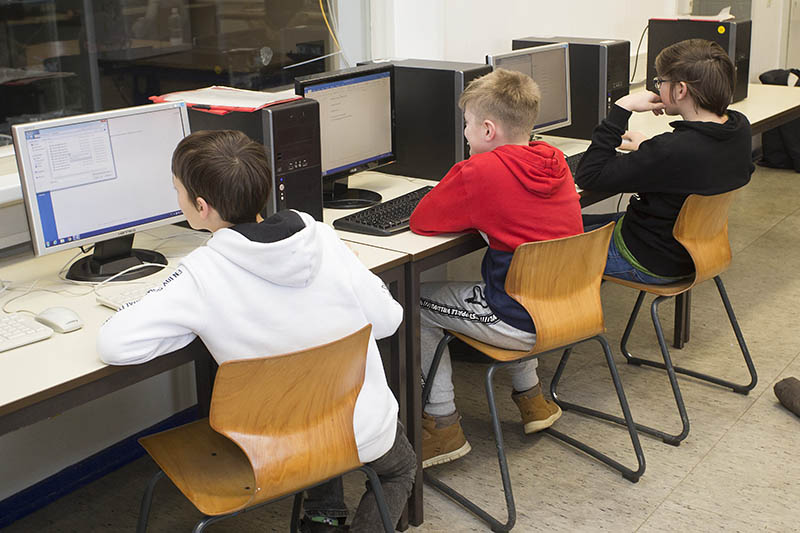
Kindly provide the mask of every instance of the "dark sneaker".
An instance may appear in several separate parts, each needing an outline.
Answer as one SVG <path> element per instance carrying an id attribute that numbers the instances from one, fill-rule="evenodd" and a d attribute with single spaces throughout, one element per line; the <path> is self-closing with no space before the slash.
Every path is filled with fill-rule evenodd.
<path id="1" fill-rule="evenodd" d="M 423 468 L 452 461 L 464 456 L 471 451 L 471 446 L 467 441 L 460 424 L 460 418 L 457 412 L 443 417 L 434 417 L 423 412 L 422 419 L 422 427 L 423 431 L 422 438 L 422 464 Z"/>
<path id="2" fill-rule="evenodd" d="M 800 380 L 794 377 L 788 377 L 774 384 L 774 392 L 781 404 L 798 416 L 800 416 Z"/>
<path id="3" fill-rule="evenodd" d="M 544 398 L 541 386 L 541 382 L 527 391 L 523 392 L 514 392 L 511 397 L 519 409 L 524 427 L 525 434 L 530 434 L 551 427 L 562 414 L 562 410 L 553 402 Z"/>
<path id="4" fill-rule="evenodd" d="M 305 515 L 300 521 L 299 526 L 299 533 L 328 533 L 345 532 L 349 531 L 349 526 L 344 525 L 344 519 L 339 519 L 337 523 L 331 523 L 331 521 L 320 517 L 312 519 Z M 335 519 L 333 522 L 337 522 Z"/>

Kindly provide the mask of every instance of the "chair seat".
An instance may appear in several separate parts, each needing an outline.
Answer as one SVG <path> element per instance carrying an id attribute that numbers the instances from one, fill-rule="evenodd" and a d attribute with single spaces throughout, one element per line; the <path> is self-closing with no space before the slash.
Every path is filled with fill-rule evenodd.
<path id="1" fill-rule="evenodd" d="M 604 280 L 613 282 L 618 284 L 661 296 L 675 296 L 685 292 L 693 287 L 695 283 L 695 279 L 691 278 L 681 281 L 673 283 L 661 285 L 649 284 L 631 281 L 617 278 L 611 276 L 603 275 Z"/>
<path id="2" fill-rule="evenodd" d="M 522 351 L 506 349 L 487 344 L 466 335 L 453 331 L 447 331 L 465 343 L 495 360 L 505 362 L 517 360 L 532 354 L 532 351 Z"/>
<path id="3" fill-rule="evenodd" d="M 246 506 L 253 499 L 255 485 L 252 467 L 243 451 L 234 443 L 211 428 L 207 418 L 177 428 L 139 439 L 141 444 L 184 495 L 205 515 L 214 516 L 233 512 Z"/>

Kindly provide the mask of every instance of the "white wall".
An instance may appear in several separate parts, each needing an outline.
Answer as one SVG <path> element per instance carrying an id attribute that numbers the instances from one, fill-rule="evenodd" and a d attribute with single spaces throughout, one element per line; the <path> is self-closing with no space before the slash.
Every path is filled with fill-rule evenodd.
<path id="1" fill-rule="evenodd" d="M 486 53 L 499 53 L 511 50 L 511 40 L 518 37 L 560 35 L 625 39 L 631 41 L 634 48 L 649 18 L 655 16 L 673 16 L 676 12 L 676 0 L 629 0 L 623 1 L 574 0 L 558 2 L 535 2 L 528 0 L 498 0 L 490 3 L 480 0 L 389 0 L 384 3 L 389 16 L 384 17 L 392 22 L 392 31 L 384 31 L 383 55 L 387 56 L 483 62 Z M 380 47 L 376 46 L 373 52 L 377 54 Z"/>
<path id="2" fill-rule="evenodd" d="M 490 3 L 482 0 L 372 0 L 372 57 L 418 58 L 476 62 L 484 63 L 485 54 L 511 51 L 512 38 L 559 35 L 622 39 L 631 41 L 631 55 L 635 52 L 642 31 L 651 17 L 673 17 L 688 10 L 688 2 L 684 0 L 573 0 L 557 2 L 537 2 L 529 0 L 496 0 Z M 758 0 L 753 3 L 753 33 L 751 45 L 751 80 L 757 80 L 758 73 L 785 65 L 787 32 L 790 0 Z M 643 66 L 640 61 L 637 80 L 643 79 Z M 646 36 L 639 53 L 646 54 L 647 42 Z"/>
<path id="3" fill-rule="evenodd" d="M 758 83 L 758 77 L 763 71 L 779 68 L 785 68 L 786 62 L 786 46 L 789 23 L 789 12 L 790 0 L 757 0 L 752 2 L 752 15 L 753 23 L 751 43 L 750 78 L 751 82 Z"/>

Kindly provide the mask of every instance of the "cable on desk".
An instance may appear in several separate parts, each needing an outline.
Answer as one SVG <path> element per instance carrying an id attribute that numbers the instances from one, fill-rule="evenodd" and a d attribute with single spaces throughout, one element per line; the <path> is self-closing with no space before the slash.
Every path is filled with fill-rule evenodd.
<path id="1" fill-rule="evenodd" d="M 102 281 L 94 284 L 92 291 L 96 296 L 98 295 L 97 291 L 111 281 L 120 276 L 132 271 L 147 267 L 157 267 L 162 269 L 168 266 L 160 263 L 141 263 L 143 264 L 134 265 Z M 135 283 L 147 283 L 149 282 L 136 279 L 138 280 L 130 280 Z"/>

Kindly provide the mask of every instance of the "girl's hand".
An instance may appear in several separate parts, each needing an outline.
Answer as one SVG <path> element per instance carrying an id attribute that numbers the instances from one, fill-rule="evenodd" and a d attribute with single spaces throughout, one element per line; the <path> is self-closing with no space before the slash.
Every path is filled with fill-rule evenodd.
<path id="1" fill-rule="evenodd" d="M 622 143 L 618 148 L 622 150 L 634 151 L 639 149 L 639 145 L 644 141 L 649 139 L 645 134 L 637 131 L 626 131 L 622 137 Z"/>

